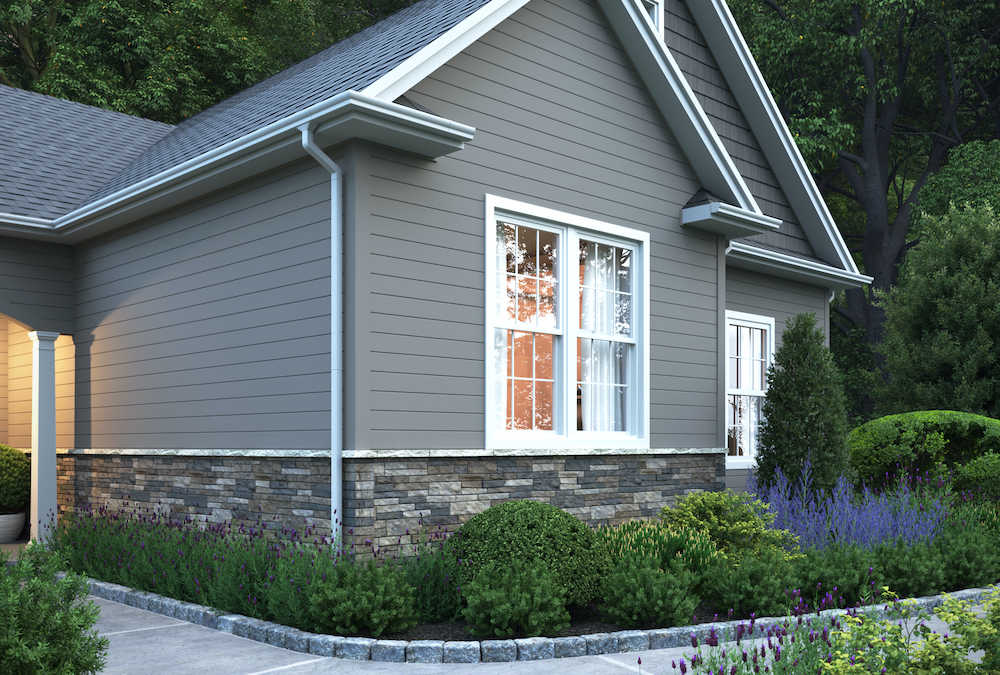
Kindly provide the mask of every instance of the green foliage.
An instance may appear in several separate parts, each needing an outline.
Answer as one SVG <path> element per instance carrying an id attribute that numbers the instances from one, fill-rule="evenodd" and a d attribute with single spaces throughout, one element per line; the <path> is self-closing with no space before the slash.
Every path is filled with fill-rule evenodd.
<path id="1" fill-rule="evenodd" d="M 967 588 L 983 587 L 1000 580 L 1000 540 L 995 529 L 991 531 L 989 526 L 975 520 L 975 515 L 966 513 L 968 509 L 961 508 L 948 516 L 949 522 L 935 539 L 932 546 L 943 561 L 944 577 L 941 587 L 935 590 L 955 590 Z"/>
<path id="2" fill-rule="evenodd" d="M 22 0 L 0 7 L 0 83 L 174 124 L 410 4 L 410 0 L 349 0 L 345 2 L 293 0 L 212 1 L 202 0 L 81 0 L 69 3 L 58 0 Z"/>
<path id="3" fill-rule="evenodd" d="M 895 287 L 879 298 L 886 315 L 886 334 L 882 348 L 888 380 L 881 393 L 884 412 L 905 412 L 914 410 L 949 409 L 1000 418 L 1000 236 L 1000 224 L 989 204 L 977 209 L 952 209 L 939 219 L 926 218 L 921 221 L 922 234 L 919 245 L 908 254 Z"/>
<path id="4" fill-rule="evenodd" d="M 920 542 L 915 543 L 908 547 L 892 542 L 884 542 L 873 550 L 876 574 L 881 575 L 881 583 L 898 590 L 900 594 L 906 597 L 929 595 L 942 589 L 945 581 L 945 559 L 939 547 Z"/>
<path id="5" fill-rule="evenodd" d="M 952 203 L 957 207 L 968 206 L 978 208 L 990 205 L 995 212 L 1000 209 L 1000 139 L 987 142 L 976 140 L 954 148 L 948 154 L 947 161 L 941 169 L 931 177 L 920 192 L 919 211 L 935 218 L 946 216 Z"/>
<path id="6" fill-rule="evenodd" d="M 873 420 L 851 431 L 848 440 L 852 468 L 858 481 L 882 487 L 884 482 L 898 473 L 914 476 L 920 474 L 928 475 L 934 472 L 939 464 L 951 466 L 968 462 L 985 453 L 1000 451 L 1000 420 L 976 415 L 945 410 L 931 410 L 887 416 Z"/>
<path id="7" fill-rule="evenodd" d="M 1000 500 L 1000 455 L 990 452 L 956 468 L 955 479 L 953 486 L 955 490 L 979 493 L 981 491 L 984 496 L 992 500 Z"/>
<path id="8" fill-rule="evenodd" d="M 333 573 L 319 583 L 311 598 L 310 607 L 313 624 L 318 632 L 353 635 L 363 632 L 378 638 L 383 632 L 394 633 L 402 631 L 416 624 L 418 619 L 413 607 L 413 589 L 406 581 L 405 574 L 390 565 L 381 565 L 375 560 L 349 562 L 345 560 L 336 566 Z"/>
<path id="9" fill-rule="evenodd" d="M 555 576 L 541 560 L 526 562 L 515 559 L 503 565 L 490 563 L 480 568 L 475 577 L 464 589 L 467 605 L 464 615 L 475 635 L 509 637 L 517 633 L 532 637 L 561 631 L 569 625 L 570 618 L 565 606 L 565 592 Z"/>
<path id="10" fill-rule="evenodd" d="M 895 593 L 885 593 L 890 611 L 884 619 L 873 614 L 845 615 L 842 619 L 842 627 L 831 634 L 832 659 L 821 664 L 822 675 L 857 675 L 886 672 L 908 675 L 967 675 L 996 673 L 1000 643 L 997 627 L 990 621 L 997 610 L 997 600 L 995 591 L 986 604 L 988 617 L 979 617 L 968 602 L 961 602 L 947 596 L 934 613 L 950 626 L 946 635 L 936 634 L 926 624 L 927 612 L 913 609 L 913 600 L 895 601 Z M 983 649 L 981 665 L 972 661 L 970 653 Z"/>
<path id="11" fill-rule="evenodd" d="M 722 562 L 718 547 L 706 530 L 698 528 L 670 525 L 662 523 L 634 520 L 614 527 L 600 526 L 595 530 L 615 564 L 628 557 L 640 556 L 654 560 L 660 570 L 668 570 L 676 560 L 683 569 L 692 572 L 698 577 L 703 576 L 708 568 Z"/>
<path id="12" fill-rule="evenodd" d="M 787 551 L 796 548 L 795 537 L 785 530 L 776 530 L 768 528 L 775 516 L 768 512 L 766 505 L 749 495 L 726 490 L 721 492 L 702 492 L 689 494 L 678 499 L 674 507 L 665 506 L 659 514 L 664 523 L 680 530 L 698 530 L 706 533 L 724 554 L 736 562 L 749 552 L 771 551 L 787 559 Z"/>
<path id="13" fill-rule="evenodd" d="M 553 574 L 557 584 L 564 590 L 568 605 L 583 605 L 595 598 L 599 592 L 602 578 L 610 568 L 610 557 L 593 530 L 574 516 L 546 503 L 525 500 L 499 503 L 474 516 L 461 527 L 462 586 L 466 587 L 487 565 L 508 566 L 515 561 L 543 563 Z"/>
<path id="14" fill-rule="evenodd" d="M 798 576 L 797 586 L 816 607 L 823 594 L 837 592 L 837 598 L 842 598 L 849 604 L 855 604 L 867 593 L 871 593 L 881 578 L 874 573 L 875 558 L 872 550 L 853 544 L 833 543 L 821 551 L 811 548 L 805 551 L 803 556 L 795 565 Z"/>
<path id="15" fill-rule="evenodd" d="M 401 567 L 409 583 L 414 589 L 414 606 L 421 622 L 434 623 L 453 621 L 457 619 L 461 611 L 461 593 L 458 583 L 458 559 L 454 549 L 454 541 L 429 541 L 417 546 L 411 555 L 402 560 Z"/>
<path id="16" fill-rule="evenodd" d="M 30 501 L 30 461 L 23 451 L 0 443 L 0 513 L 10 512 L 17 513 L 24 509 Z"/>
<path id="17" fill-rule="evenodd" d="M 787 321 L 782 337 L 782 342 L 767 373 L 768 386 L 763 407 L 763 419 L 759 434 L 759 453 L 757 459 L 757 479 L 763 487 L 775 482 L 778 467 L 793 484 L 799 481 L 805 461 L 811 462 L 814 489 L 829 493 L 840 476 L 848 470 L 845 399 L 840 375 L 828 350 L 823 346 L 824 334 L 816 326 L 813 314 L 801 314 Z"/>
<path id="18" fill-rule="evenodd" d="M 737 616 L 748 616 L 752 612 L 756 612 L 757 616 L 780 616 L 785 614 L 794 602 L 791 593 L 797 580 L 795 563 L 780 551 L 772 549 L 763 549 L 746 554 L 736 565 L 713 568 L 703 583 L 707 598 L 714 601 L 719 608 L 732 609 Z"/>
<path id="19" fill-rule="evenodd" d="M 697 576 L 684 568 L 679 559 L 674 558 L 666 568 L 662 568 L 654 558 L 640 555 L 626 555 L 618 561 L 612 572 L 605 580 L 601 612 L 611 621 L 624 628 L 663 627 L 687 624 L 699 601 L 694 591 Z"/>
<path id="20" fill-rule="evenodd" d="M 881 381 L 876 366 L 875 354 L 870 343 L 865 338 L 867 330 L 863 327 L 857 327 L 842 329 L 838 320 L 834 318 L 835 313 L 831 311 L 830 334 L 830 352 L 836 366 L 842 375 L 848 423 L 851 427 L 859 425 L 870 420 L 873 413 L 874 401 L 871 394 Z"/>
<path id="21" fill-rule="evenodd" d="M 60 580 L 56 575 L 60 568 L 59 558 L 38 544 L 23 548 L 15 565 L 7 567 L 8 555 L 0 550 L 0 661 L 4 675 L 47 675 L 51 674 L 80 675 L 100 672 L 104 668 L 109 641 L 91 630 L 100 612 L 96 605 L 88 600 L 89 586 L 86 579 L 71 572 Z"/>

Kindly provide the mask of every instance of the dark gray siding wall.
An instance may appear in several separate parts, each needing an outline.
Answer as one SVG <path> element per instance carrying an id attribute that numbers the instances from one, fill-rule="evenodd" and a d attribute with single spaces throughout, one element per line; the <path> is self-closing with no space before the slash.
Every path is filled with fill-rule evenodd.
<path id="1" fill-rule="evenodd" d="M 379 148 L 371 150 L 370 184 L 362 190 L 370 217 L 369 287 L 371 335 L 369 383 L 371 432 L 367 448 L 481 448 L 484 441 L 484 195 L 488 193 L 651 232 L 651 407 L 653 447 L 716 447 L 717 244 L 715 237 L 680 229 L 679 211 L 699 186 L 677 145 L 594 2 L 535 0 L 406 94 L 409 98 L 438 114 L 477 127 L 476 138 L 464 151 L 432 163 Z"/>
<path id="2" fill-rule="evenodd" d="M 76 445 L 81 448 L 329 449 L 330 417 L 329 176 L 311 160 L 295 164 L 79 246 L 76 252 Z"/>
<path id="3" fill-rule="evenodd" d="M 748 238 L 757 240 L 811 257 L 815 255 L 759 145 L 688 10 L 684 0 L 665 0 L 665 41 L 760 207 L 765 214 L 783 221 L 780 231 Z"/>
<path id="4" fill-rule="evenodd" d="M 69 334 L 73 332 L 73 286 L 72 249 L 68 246 L 4 237 L 0 237 L 0 314 L 5 314 L 33 330 L 61 332 Z"/>
<path id="5" fill-rule="evenodd" d="M 797 314 L 811 312 L 816 315 L 817 325 L 828 334 L 828 321 L 829 293 L 828 289 L 788 281 L 729 267 L 727 271 L 726 292 L 726 309 L 775 318 L 776 348 L 781 345 L 781 337 L 786 321 Z"/>

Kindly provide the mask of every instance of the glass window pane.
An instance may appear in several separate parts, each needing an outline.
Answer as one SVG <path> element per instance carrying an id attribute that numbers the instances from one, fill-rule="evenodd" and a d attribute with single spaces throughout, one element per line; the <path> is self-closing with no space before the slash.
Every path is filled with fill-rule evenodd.
<path id="1" fill-rule="evenodd" d="M 556 273 L 556 265 L 558 249 L 558 234 L 544 231 L 538 231 L 538 277 L 545 279 L 555 279 Z"/>
<path id="2" fill-rule="evenodd" d="M 538 270 L 537 258 L 538 244 L 537 239 L 538 231 L 532 228 L 521 226 L 517 226 L 517 250 L 516 271 L 518 275 L 533 276 L 537 276 L 537 268 Z"/>
<path id="3" fill-rule="evenodd" d="M 544 381 L 535 381 L 535 388 L 534 428 L 538 430 L 553 430 L 553 383 Z"/>
<path id="4" fill-rule="evenodd" d="M 578 342 L 578 355 L 580 366 L 580 380 L 577 385 L 580 396 L 577 428 L 586 431 L 626 431 L 628 415 L 628 389 L 630 345 L 603 340 L 580 338 Z"/>
<path id="5" fill-rule="evenodd" d="M 503 321 L 512 321 L 516 320 L 517 314 L 517 292 L 518 286 L 517 277 L 513 275 L 506 275 L 506 296 L 504 304 L 501 307 L 499 318 Z"/>
<path id="6" fill-rule="evenodd" d="M 631 336 L 631 321 L 632 317 L 631 304 L 631 295 L 617 294 L 615 308 L 615 326 L 614 335 Z"/>
<path id="7" fill-rule="evenodd" d="M 514 226 L 508 223 L 498 221 L 497 226 L 498 249 L 503 255 L 505 262 L 504 267 L 507 273 L 513 274 L 516 270 L 516 230 Z"/>
<path id="8" fill-rule="evenodd" d="M 513 332 L 512 358 L 513 364 L 513 376 L 517 378 L 532 378 L 534 370 L 533 345 L 534 334 L 521 332 Z"/>
<path id="9" fill-rule="evenodd" d="M 539 291 L 537 308 L 538 314 L 538 319 L 537 324 L 539 328 L 557 329 L 556 302 L 556 283 L 550 280 L 540 279 L 538 286 Z"/>
<path id="10" fill-rule="evenodd" d="M 617 290 L 624 293 L 631 293 L 631 250 L 627 249 L 617 248 Z"/>
<path id="11" fill-rule="evenodd" d="M 553 353 L 554 339 L 552 335 L 544 334 L 539 333 L 535 335 L 535 348 L 534 352 L 535 372 L 535 378 L 540 379 L 552 380 L 554 376 L 553 367 Z"/>
<path id="12" fill-rule="evenodd" d="M 536 324 L 537 310 L 538 282 L 536 278 L 532 277 L 518 277 L 517 314 L 517 321 L 534 325 Z"/>
<path id="13" fill-rule="evenodd" d="M 530 380 L 524 380 L 514 379 L 513 384 L 512 418 L 511 428 L 519 430 L 528 430 L 532 429 L 534 414 L 534 383 Z"/>

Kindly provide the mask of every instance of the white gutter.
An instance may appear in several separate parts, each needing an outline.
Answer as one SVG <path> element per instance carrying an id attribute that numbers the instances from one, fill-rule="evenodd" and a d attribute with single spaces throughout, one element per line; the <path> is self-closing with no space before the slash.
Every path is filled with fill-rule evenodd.
<path id="1" fill-rule="evenodd" d="M 798 258 L 766 249 L 762 249 L 740 241 L 732 241 L 726 250 L 726 261 L 727 265 L 779 277 L 786 278 L 834 290 L 860 287 L 869 284 L 873 281 L 872 277 L 848 270 L 837 269 L 827 264 Z"/>
<path id="2" fill-rule="evenodd" d="M 314 123 L 307 123 L 298 127 L 301 132 L 302 146 L 331 176 L 331 414 L 331 533 L 336 546 L 343 548 L 343 363 L 342 349 L 343 327 L 343 270 L 342 243 L 343 225 L 341 168 L 324 153 L 314 142 Z"/>

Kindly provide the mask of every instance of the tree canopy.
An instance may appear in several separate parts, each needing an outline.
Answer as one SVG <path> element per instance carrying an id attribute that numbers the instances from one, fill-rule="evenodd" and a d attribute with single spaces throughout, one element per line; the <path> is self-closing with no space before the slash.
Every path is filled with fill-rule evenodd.
<path id="1" fill-rule="evenodd" d="M 15 0 L 0 0 L 0 83 L 174 124 L 335 42 L 406 5 L 412 0 L 155 0 Z"/>
<path id="2" fill-rule="evenodd" d="M 995 0 L 730 0 L 732 10 L 819 186 L 828 194 L 839 194 L 855 203 L 863 216 L 863 231 L 848 239 L 859 245 L 865 272 L 874 277 L 873 288 L 886 292 L 896 280 L 899 264 L 913 241 L 910 218 L 922 189 L 941 166 L 950 150 L 973 139 L 1000 136 L 1000 4 Z M 881 343 L 884 317 L 873 295 L 861 289 L 848 290 L 845 306 L 836 307 L 844 330 L 865 325 L 868 342 Z"/>
<path id="3" fill-rule="evenodd" d="M 989 203 L 979 207 L 953 207 L 941 218 L 926 216 L 920 224 L 921 238 L 918 246 L 908 255 L 897 285 L 882 298 L 886 313 L 886 338 L 882 347 L 889 379 L 881 392 L 885 413 L 940 409 L 955 410 L 1000 418 L 1000 223 Z"/>

